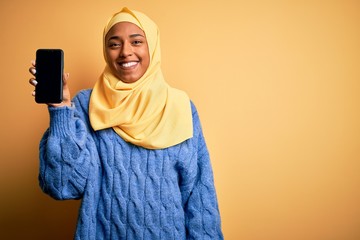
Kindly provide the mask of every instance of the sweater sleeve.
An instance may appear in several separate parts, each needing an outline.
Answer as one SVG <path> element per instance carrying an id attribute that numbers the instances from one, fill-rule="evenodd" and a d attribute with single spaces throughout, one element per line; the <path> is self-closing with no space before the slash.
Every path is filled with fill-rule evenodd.
<path id="1" fill-rule="evenodd" d="M 40 167 L 39 180 L 40 186 L 44 192 L 48 194 L 52 197 L 59 200 L 72 199 L 77 199 L 81 198 L 84 191 L 90 167 L 92 161 L 92 157 L 96 156 L 94 144 L 84 120 L 77 116 L 76 109 L 73 105 L 72 107 L 61 107 L 59 108 L 49 107 L 50 119 L 50 126 L 44 135 L 40 143 Z"/>
<path id="2" fill-rule="evenodd" d="M 200 122 L 196 110 L 193 113 L 194 125 L 196 136 L 194 136 L 194 151 L 186 168 L 186 176 L 183 180 L 182 187 L 187 233 L 187 239 L 210 239 L 214 240 L 223 239 L 223 236 L 221 228 L 221 222 L 213 175 L 209 154 L 201 128 Z"/>

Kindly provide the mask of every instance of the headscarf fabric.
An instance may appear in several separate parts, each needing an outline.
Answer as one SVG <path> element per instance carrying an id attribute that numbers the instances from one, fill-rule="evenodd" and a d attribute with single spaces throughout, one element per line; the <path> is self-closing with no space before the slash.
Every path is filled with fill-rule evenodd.
<path id="1" fill-rule="evenodd" d="M 135 24 L 144 31 L 147 40 L 150 58 L 150 63 L 144 75 L 134 83 L 126 83 L 117 78 L 111 71 L 107 63 L 102 75 L 96 83 L 91 94 L 89 108 L 89 114 L 91 125 L 95 131 L 109 128 L 113 128 L 116 133 L 126 141 L 139 146 L 149 149 L 161 149 L 173 146 L 182 142 L 192 137 L 193 132 L 191 106 L 188 95 L 184 92 L 171 87 L 165 82 L 160 66 L 161 61 L 159 31 L 157 26 L 152 20 L 142 13 L 137 11 L 132 11 L 127 8 L 123 8 L 120 12 L 114 14 L 105 27 L 103 35 L 103 43 L 104 55 L 106 62 L 106 45 L 105 38 L 110 29 L 117 23 L 122 22 L 129 22 Z"/>

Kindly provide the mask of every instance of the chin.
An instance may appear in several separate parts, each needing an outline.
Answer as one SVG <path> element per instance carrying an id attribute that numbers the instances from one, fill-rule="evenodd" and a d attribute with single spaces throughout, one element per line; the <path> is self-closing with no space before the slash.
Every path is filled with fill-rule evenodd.
<path id="1" fill-rule="evenodd" d="M 122 82 L 127 83 L 133 83 L 140 79 L 141 78 L 124 78 L 118 77 Z"/>

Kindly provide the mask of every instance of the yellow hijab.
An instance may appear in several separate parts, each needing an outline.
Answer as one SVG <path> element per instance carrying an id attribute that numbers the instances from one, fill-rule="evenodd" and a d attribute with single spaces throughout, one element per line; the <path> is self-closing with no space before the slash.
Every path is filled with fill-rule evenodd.
<path id="1" fill-rule="evenodd" d="M 160 149 L 170 147 L 182 142 L 192 137 L 193 132 L 191 106 L 189 98 L 185 92 L 172 88 L 165 82 L 160 66 L 161 59 L 160 54 L 160 50 L 159 33 L 158 28 L 154 22 L 142 13 L 124 8 L 119 12 L 114 14 L 105 27 L 103 35 L 104 52 L 105 60 L 107 59 L 105 55 L 105 37 L 107 33 L 116 23 L 123 22 L 129 22 L 135 24 L 144 31 L 148 45 L 150 57 L 150 63 L 148 69 L 140 79 L 133 83 L 125 83 L 113 75 L 107 64 L 102 75 L 96 83 L 91 94 L 89 108 L 89 115 L 91 124 L 94 130 L 99 130 L 112 127 L 125 141 L 150 149 Z"/>

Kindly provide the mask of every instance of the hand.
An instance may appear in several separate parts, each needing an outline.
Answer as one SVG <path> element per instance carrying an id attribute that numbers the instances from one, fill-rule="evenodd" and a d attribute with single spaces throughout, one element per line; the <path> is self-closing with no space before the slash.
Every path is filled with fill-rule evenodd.
<path id="1" fill-rule="evenodd" d="M 58 104 L 54 104 L 48 103 L 47 105 L 54 107 L 60 107 L 67 106 L 71 106 L 71 100 L 70 91 L 67 82 L 69 78 L 69 73 L 64 73 L 63 76 L 63 100 L 62 102 Z M 33 76 L 34 77 L 30 78 L 29 83 L 35 87 L 37 83 L 35 76 L 36 72 L 36 65 L 35 61 L 31 61 L 32 65 L 29 69 L 29 71 Z M 36 94 L 35 89 L 32 93 L 33 96 L 37 95 Z"/>

